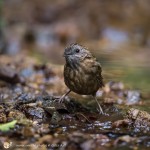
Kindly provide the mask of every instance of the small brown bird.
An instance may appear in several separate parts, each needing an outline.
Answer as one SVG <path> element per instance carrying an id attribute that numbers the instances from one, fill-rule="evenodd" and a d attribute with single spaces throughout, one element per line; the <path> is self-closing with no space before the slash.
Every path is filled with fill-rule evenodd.
<path id="1" fill-rule="evenodd" d="M 100 114 L 104 114 L 102 109 L 96 97 L 96 93 L 99 88 L 103 87 L 103 79 L 101 73 L 102 71 L 100 63 L 96 61 L 96 57 L 95 59 L 90 52 L 85 48 L 77 44 L 73 44 L 71 45 L 65 49 L 64 56 L 66 60 L 66 63 L 64 67 L 64 79 L 65 83 L 70 90 L 60 98 L 59 102 L 61 102 L 64 100 L 65 96 L 69 94 L 72 91 L 78 94 L 85 95 L 92 95 L 96 101 L 98 105 Z"/>

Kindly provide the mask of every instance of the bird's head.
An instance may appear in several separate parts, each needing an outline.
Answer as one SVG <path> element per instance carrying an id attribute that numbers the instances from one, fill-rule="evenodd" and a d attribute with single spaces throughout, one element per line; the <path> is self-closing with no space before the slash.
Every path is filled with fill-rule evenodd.
<path id="1" fill-rule="evenodd" d="M 85 48 L 80 45 L 76 44 L 71 44 L 70 46 L 65 49 L 64 56 L 66 60 L 66 63 L 71 66 L 73 67 L 74 66 L 79 65 L 82 60 L 86 57 L 90 57 L 92 56 L 90 52 Z"/>

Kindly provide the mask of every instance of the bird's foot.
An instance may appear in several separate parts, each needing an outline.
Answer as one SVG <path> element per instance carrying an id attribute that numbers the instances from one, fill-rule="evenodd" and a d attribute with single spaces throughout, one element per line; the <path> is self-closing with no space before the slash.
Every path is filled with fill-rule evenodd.
<path id="1" fill-rule="evenodd" d="M 62 103 L 66 100 L 64 99 L 66 98 L 63 97 L 59 98 L 58 102 L 61 103 Z"/>
<path id="2" fill-rule="evenodd" d="M 54 102 L 57 103 L 63 103 L 65 99 L 64 97 L 59 97 L 55 99 Z"/>
<path id="3" fill-rule="evenodd" d="M 65 97 L 72 91 L 70 90 L 68 91 L 66 92 L 68 93 L 66 93 L 59 98 L 58 97 L 55 101 L 59 103 L 63 103 L 65 101 Z"/>
<path id="4" fill-rule="evenodd" d="M 97 107 L 97 109 L 99 113 L 100 114 L 105 116 L 109 116 L 109 114 L 105 113 L 102 109 L 98 109 Z"/>

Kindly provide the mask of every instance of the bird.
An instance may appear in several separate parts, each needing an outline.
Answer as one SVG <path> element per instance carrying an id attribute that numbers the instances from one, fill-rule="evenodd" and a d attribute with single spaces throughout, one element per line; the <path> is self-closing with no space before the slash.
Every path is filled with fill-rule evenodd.
<path id="1" fill-rule="evenodd" d="M 92 95 L 98 105 L 98 109 L 100 114 L 104 114 L 103 110 L 101 106 L 96 97 L 96 93 L 98 90 L 98 89 L 103 87 L 104 86 L 102 74 L 102 69 L 101 65 L 91 53 L 88 49 L 76 43 L 74 43 L 65 48 L 64 55 L 66 63 L 65 62 L 64 69 L 64 81 L 66 85 L 69 89 L 59 100 L 60 103 L 62 103 L 67 95 L 72 91 L 78 94 L 83 95 Z"/>

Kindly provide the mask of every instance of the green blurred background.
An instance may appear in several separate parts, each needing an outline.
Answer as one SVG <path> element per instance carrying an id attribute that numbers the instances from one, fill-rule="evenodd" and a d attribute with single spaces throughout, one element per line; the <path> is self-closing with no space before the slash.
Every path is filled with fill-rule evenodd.
<path id="1" fill-rule="evenodd" d="M 150 0 L 112 0 L 114 1 L 106 0 L 0 0 L 0 53 L 13 56 L 20 53 L 28 54 L 39 59 L 43 63 L 48 62 L 62 65 L 64 62 L 62 55 L 65 47 L 71 43 L 79 43 L 89 48 L 102 64 L 105 81 L 123 81 L 128 88 L 140 89 L 144 93 L 150 94 L 150 52 Z"/>

